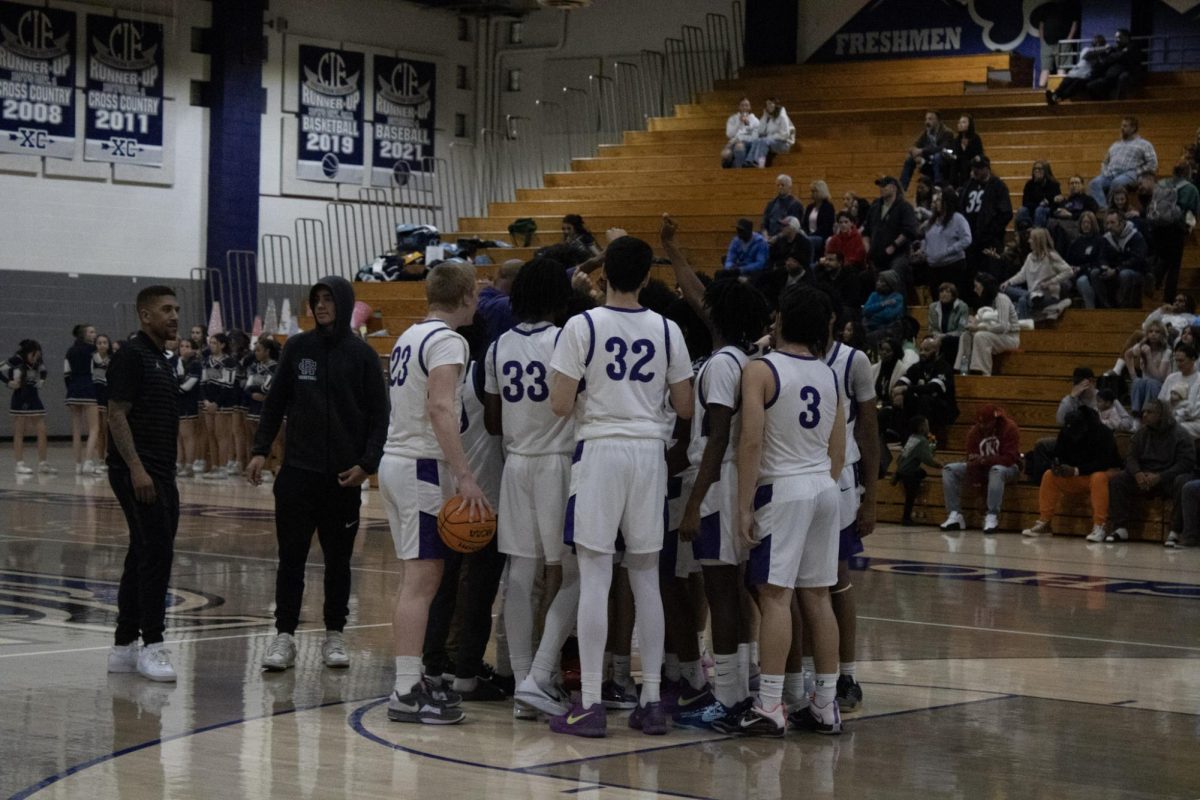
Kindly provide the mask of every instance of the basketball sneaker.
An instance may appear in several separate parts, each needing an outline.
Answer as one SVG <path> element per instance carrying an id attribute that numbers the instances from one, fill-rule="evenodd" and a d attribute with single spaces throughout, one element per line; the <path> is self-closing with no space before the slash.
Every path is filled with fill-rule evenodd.
<path id="1" fill-rule="evenodd" d="M 568 713 L 571 708 L 568 695 L 559 686 L 551 686 L 548 690 L 541 687 L 532 675 L 528 675 L 517 687 L 514 696 L 519 703 L 551 716 L 558 716 Z"/>
<path id="2" fill-rule="evenodd" d="M 631 729 L 642 731 L 645 735 L 665 735 L 668 731 L 667 716 L 662 702 L 653 702 L 641 705 L 634 709 L 628 720 L 628 724 Z"/>
<path id="3" fill-rule="evenodd" d="M 842 733 L 842 722 L 839 705 L 836 699 L 825 706 L 818 706 L 814 700 L 806 709 L 812 719 L 812 730 L 818 733 L 828 735 L 836 735 Z"/>
<path id="4" fill-rule="evenodd" d="M 524 703 L 519 700 L 515 700 L 513 708 L 513 717 L 517 720 L 537 720 L 539 715 L 539 710 Z"/>
<path id="5" fill-rule="evenodd" d="M 332 668 L 349 668 L 350 662 L 345 645 L 344 633 L 338 631 L 327 631 L 322 648 L 322 655 L 325 666 Z"/>
<path id="6" fill-rule="evenodd" d="M 475 702 L 495 702 L 506 701 L 508 697 L 501 688 L 482 676 L 478 676 L 472 679 L 465 679 L 474 682 L 473 687 L 469 689 L 456 689 L 464 701 Z"/>
<path id="7" fill-rule="evenodd" d="M 966 523 L 962 514 L 957 511 L 949 513 L 945 521 L 939 526 L 942 531 L 950 531 L 955 530 L 962 531 L 966 531 Z"/>
<path id="8" fill-rule="evenodd" d="M 738 732 L 739 722 L 743 714 L 753 706 L 752 698 L 746 698 L 731 707 L 722 707 L 725 713 L 719 718 L 712 721 L 711 727 L 719 732 L 732 734 Z"/>
<path id="9" fill-rule="evenodd" d="M 18 475 L 30 475 L 34 474 L 34 470 L 30 467 L 26 465 L 24 461 L 17 461 L 15 467 L 15 473 Z"/>
<path id="10" fill-rule="evenodd" d="M 483 662 L 478 672 L 478 676 L 487 680 L 494 685 L 500 688 L 509 697 L 513 696 L 515 689 L 515 679 L 512 674 L 504 675 L 500 673 L 489 663 Z"/>
<path id="11" fill-rule="evenodd" d="M 449 708 L 458 707 L 462 701 L 462 695 L 443 683 L 441 686 L 432 683 L 427 677 L 422 679 L 422 683 L 426 692 L 437 702 Z"/>
<path id="12" fill-rule="evenodd" d="M 678 710 L 672 717 L 674 724 L 680 727 L 704 729 L 712 728 L 715 722 L 724 718 L 730 710 L 714 698 L 711 702 L 705 705 L 694 705 L 686 710 Z"/>
<path id="13" fill-rule="evenodd" d="M 861 710 L 863 696 L 861 686 L 852 676 L 842 674 L 837 678 L 836 697 L 839 710 L 845 713 L 854 713 Z"/>
<path id="14" fill-rule="evenodd" d="M 139 646 L 137 641 L 123 646 L 116 645 L 112 646 L 108 654 L 107 671 L 111 673 L 130 673 L 138 671 L 138 664 Z"/>
<path id="15" fill-rule="evenodd" d="M 588 738 L 604 738 L 607 734 L 605 706 L 601 703 L 596 703 L 585 709 L 581 703 L 576 703 L 564 714 L 551 717 L 550 722 L 550 728 L 553 732 Z"/>
<path id="16" fill-rule="evenodd" d="M 669 707 L 664 699 L 664 705 L 668 713 L 673 716 L 711 705 L 716 700 L 711 691 L 711 687 L 707 684 L 699 689 L 694 689 L 683 680 L 681 690 Z"/>
<path id="17" fill-rule="evenodd" d="M 170 659 L 170 652 L 161 641 L 142 648 L 138 656 L 137 671 L 144 677 L 154 681 L 171 682 L 176 680 L 177 676 Z"/>
<path id="18" fill-rule="evenodd" d="M 448 706 L 435 699 L 428 690 L 428 685 L 424 680 L 414 685 L 409 693 L 401 695 L 395 689 L 388 700 L 387 716 L 390 720 L 398 722 L 440 725 L 456 724 L 465 720 L 465 713 L 460 709 Z"/>
<path id="19" fill-rule="evenodd" d="M 781 702 L 772 709 L 768 710 L 755 703 L 746 710 L 737 720 L 732 730 L 720 729 L 724 732 L 748 736 L 780 738 L 784 736 L 787 726 L 784 706 Z"/>
<path id="20" fill-rule="evenodd" d="M 284 671 L 294 666 L 297 652 L 297 646 L 293 635 L 285 633 L 278 633 L 272 640 L 262 661 L 262 666 L 269 671 Z"/>
<path id="21" fill-rule="evenodd" d="M 48 461 L 41 461 L 38 466 L 38 472 L 42 474 L 55 475 L 58 473 L 58 469 L 50 464 Z"/>
<path id="22" fill-rule="evenodd" d="M 611 710 L 630 710 L 636 708 L 638 704 L 638 698 L 633 687 L 625 687 L 612 680 L 603 682 L 601 693 L 602 701 L 605 708 Z"/>

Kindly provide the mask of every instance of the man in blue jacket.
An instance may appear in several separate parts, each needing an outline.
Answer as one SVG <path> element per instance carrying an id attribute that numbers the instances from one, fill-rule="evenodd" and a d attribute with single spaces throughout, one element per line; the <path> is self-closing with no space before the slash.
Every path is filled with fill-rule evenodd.
<path id="1" fill-rule="evenodd" d="M 751 220 L 744 218 L 738 220 L 736 227 L 736 234 L 730 244 L 724 263 L 725 269 L 737 269 L 743 274 L 759 272 L 765 269 L 768 259 L 769 247 L 766 240 L 762 234 L 754 232 Z"/>
<path id="2" fill-rule="evenodd" d="M 350 321 L 355 299 L 350 283 L 333 275 L 311 287 L 309 301 L 317 328 L 291 337 L 285 345 L 272 386 L 265 401 L 246 477 L 258 486 L 265 459 L 285 417 L 287 421 L 284 462 L 274 485 L 276 523 L 279 558 L 276 583 L 276 634 L 262 662 L 267 671 L 283 671 L 295 665 L 297 646 L 294 638 L 302 602 L 306 562 L 315 528 L 324 556 L 324 623 L 327 630 L 321 654 L 327 667 L 343 668 L 349 665 L 343 634 L 347 616 L 351 582 L 350 561 L 359 523 L 362 483 L 379 467 L 388 426 L 389 402 L 379 357 L 369 345 L 351 333 Z"/>

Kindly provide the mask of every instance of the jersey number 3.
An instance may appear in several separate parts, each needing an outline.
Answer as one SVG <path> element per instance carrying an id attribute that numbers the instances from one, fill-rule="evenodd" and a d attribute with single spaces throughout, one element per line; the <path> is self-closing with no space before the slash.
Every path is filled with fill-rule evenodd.
<path id="1" fill-rule="evenodd" d="M 819 391 L 811 386 L 806 386 L 801 389 L 799 396 L 802 402 L 806 403 L 807 407 L 799 414 L 799 424 L 806 429 L 813 429 L 819 425 L 821 418 L 819 406 L 821 399 Z"/>
<path id="2" fill-rule="evenodd" d="M 642 372 L 643 368 L 654 358 L 656 350 L 654 345 L 649 339 L 638 339 L 629 344 L 619 337 L 612 337 L 605 342 L 605 351 L 613 354 L 613 359 L 606 369 L 607 375 L 613 380 L 622 380 L 627 377 L 633 381 L 648 383 L 656 377 L 654 372 Z M 641 357 L 633 364 L 632 369 L 628 368 L 626 358 L 629 353 Z"/>

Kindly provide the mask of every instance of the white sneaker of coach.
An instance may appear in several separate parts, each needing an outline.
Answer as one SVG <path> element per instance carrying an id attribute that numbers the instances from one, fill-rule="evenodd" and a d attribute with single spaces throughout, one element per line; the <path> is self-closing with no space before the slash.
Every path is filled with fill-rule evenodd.
<path id="1" fill-rule="evenodd" d="M 170 682 L 176 680 L 177 676 L 170 659 L 170 652 L 161 641 L 154 644 L 144 646 L 139 654 L 137 664 L 137 670 L 142 676 L 155 681 Z"/>

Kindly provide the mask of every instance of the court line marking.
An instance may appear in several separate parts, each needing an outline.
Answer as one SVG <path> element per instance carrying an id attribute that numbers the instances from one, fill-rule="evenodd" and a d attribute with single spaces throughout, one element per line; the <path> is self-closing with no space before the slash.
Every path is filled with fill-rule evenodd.
<path id="1" fill-rule="evenodd" d="M 951 629 L 975 631 L 991 633 L 1079 641 L 1108 644 L 1165 649 L 1200 653 L 1200 647 L 1106 639 L 1102 638 L 1040 632 L 955 624 L 859 615 L 858 620 L 865 620 Z"/>

